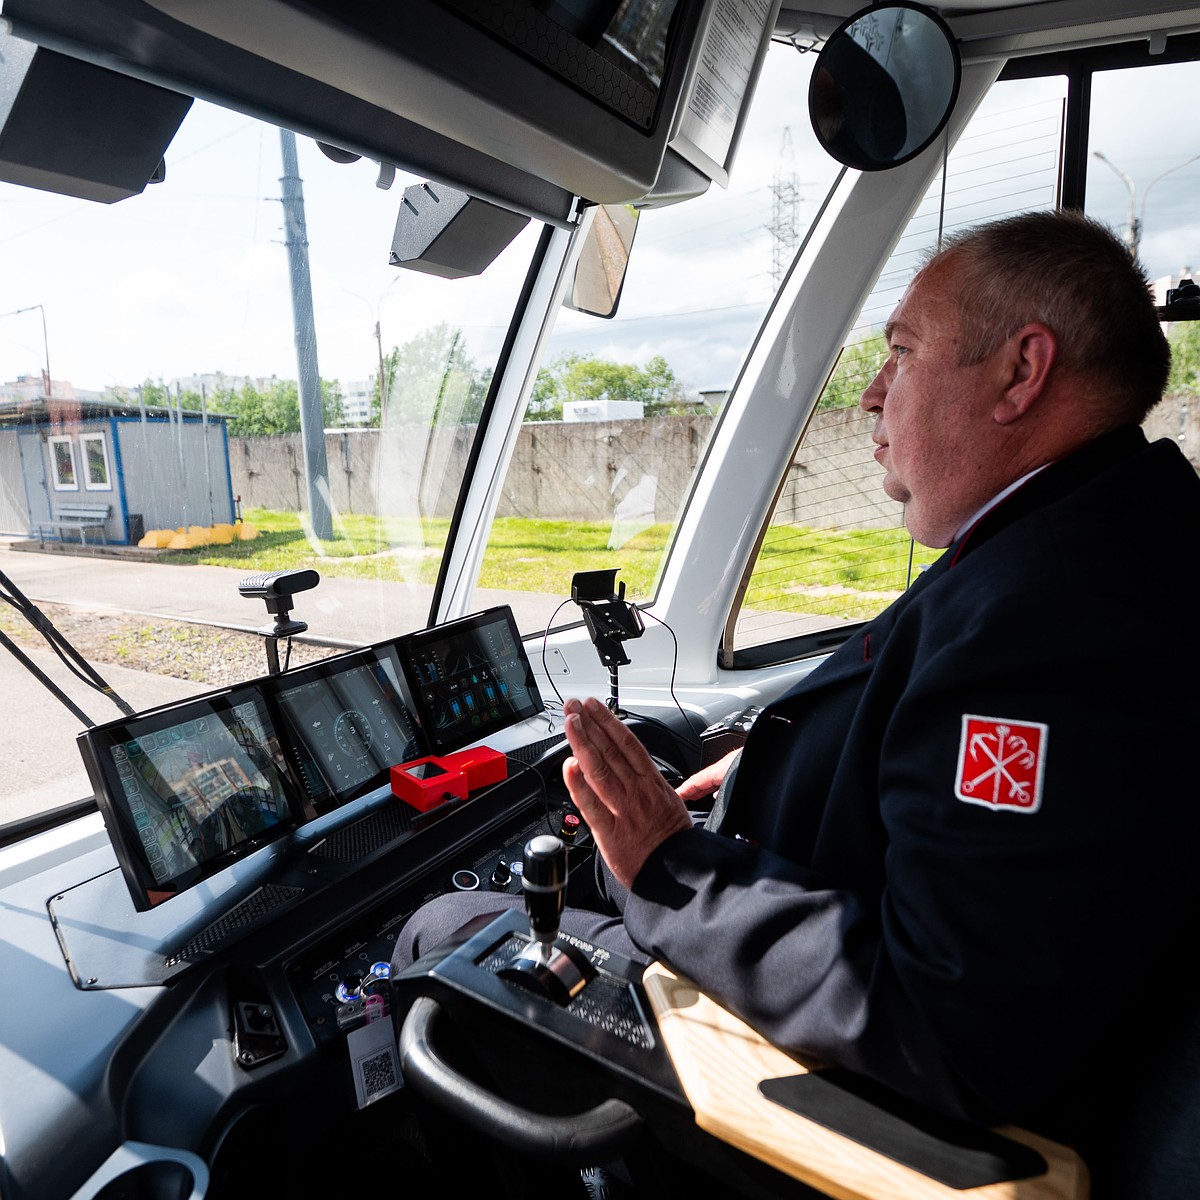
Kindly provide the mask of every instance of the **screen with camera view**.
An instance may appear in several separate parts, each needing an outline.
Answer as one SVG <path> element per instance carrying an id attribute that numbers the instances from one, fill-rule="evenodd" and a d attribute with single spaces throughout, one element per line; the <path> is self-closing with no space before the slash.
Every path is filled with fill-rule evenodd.
<path id="1" fill-rule="evenodd" d="M 262 697 L 252 689 L 239 689 L 195 699 L 169 709 L 87 730 L 78 739 L 98 802 L 133 899 L 139 909 L 151 908 L 297 826 L 296 795 L 285 770 L 278 736 Z"/>
<path id="2" fill-rule="evenodd" d="M 397 643 L 417 720 L 423 730 L 431 754 L 447 753 L 484 740 L 491 734 L 545 710 L 510 608 L 502 606 L 408 636 Z"/>

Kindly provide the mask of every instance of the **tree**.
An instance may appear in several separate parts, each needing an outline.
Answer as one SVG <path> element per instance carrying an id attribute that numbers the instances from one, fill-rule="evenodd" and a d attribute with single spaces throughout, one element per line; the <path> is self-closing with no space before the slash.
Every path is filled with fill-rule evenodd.
<path id="1" fill-rule="evenodd" d="M 639 382 L 646 392 L 645 402 L 647 416 L 668 414 L 677 415 L 695 411 L 695 405 L 690 402 L 684 389 L 673 370 L 662 356 L 657 355 L 650 358 L 641 374 Z"/>
<path id="2" fill-rule="evenodd" d="M 181 408 L 188 411 L 200 411 L 203 406 L 201 394 L 192 390 L 172 392 L 171 388 L 161 380 L 155 381 L 147 379 L 138 387 L 138 400 L 145 408 L 155 408 L 172 409 Z"/>
<path id="3" fill-rule="evenodd" d="M 887 359 L 889 353 L 885 336 L 882 332 L 871 332 L 848 344 L 844 347 L 833 372 L 822 394 L 821 407 L 827 409 L 854 407 L 858 405 L 861 395 Z"/>
<path id="4" fill-rule="evenodd" d="M 394 348 L 386 357 L 383 372 L 386 388 L 387 419 L 390 423 L 449 424 L 477 422 L 480 417 L 491 379 L 492 371 L 479 369 L 467 352 L 462 330 L 442 322 L 417 334 L 402 346 Z"/>
<path id="5" fill-rule="evenodd" d="M 652 357 L 645 367 L 599 359 L 592 355 L 564 352 L 540 369 L 534 385 L 527 420 L 557 420 L 562 418 L 564 402 L 636 401 L 643 403 L 645 416 L 691 413 L 696 409 L 672 369 L 661 355 Z"/>
<path id="6" fill-rule="evenodd" d="M 1173 323 L 1168 336 L 1172 354 L 1171 369 L 1166 390 L 1167 395 L 1200 393 L 1200 320 Z"/>
<path id="7" fill-rule="evenodd" d="M 297 381 L 279 380 L 262 392 L 249 382 L 237 393 L 230 392 L 220 397 L 220 408 L 231 416 L 230 433 L 234 436 L 263 436 L 299 432 L 301 427 Z M 321 387 L 324 428 L 330 428 L 340 423 L 342 416 L 341 392 L 338 383 L 321 380 Z M 211 409 L 216 401 L 215 397 L 208 402 Z"/>

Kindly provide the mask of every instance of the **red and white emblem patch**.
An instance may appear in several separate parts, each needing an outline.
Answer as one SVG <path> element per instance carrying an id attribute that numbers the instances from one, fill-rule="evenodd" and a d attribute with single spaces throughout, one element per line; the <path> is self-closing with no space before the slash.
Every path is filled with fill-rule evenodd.
<path id="1" fill-rule="evenodd" d="M 960 800 L 995 809 L 1009 809 L 1022 812 L 1036 812 L 1040 806 L 1042 794 L 1042 780 L 1048 734 L 1048 725 L 963 714 L 955 793 Z"/>

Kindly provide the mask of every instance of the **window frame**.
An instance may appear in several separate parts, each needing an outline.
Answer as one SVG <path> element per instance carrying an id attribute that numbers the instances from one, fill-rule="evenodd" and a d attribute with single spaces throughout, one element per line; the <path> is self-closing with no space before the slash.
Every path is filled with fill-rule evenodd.
<path id="1" fill-rule="evenodd" d="M 113 491 L 111 460 L 108 450 L 106 434 L 102 431 L 93 431 L 79 434 L 80 454 L 84 488 L 89 491 Z M 104 475 L 103 482 L 94 482 L 92 476 L 92 465 L 87 448 L 90 443 L 99 443 Z"/>
<path id="2" fill-rule="evenodd" d="M 51 435 L 47 437 L 47 442 L 53 486 L 56 492 L 80 492 L 79 472 L 74 440 L 70 435 Z M 58 449 L 61 445 L 66 447 L 70 462 L 71 479 L 63 480 L 61 469 L 64 464 L 60 462 Z"/>

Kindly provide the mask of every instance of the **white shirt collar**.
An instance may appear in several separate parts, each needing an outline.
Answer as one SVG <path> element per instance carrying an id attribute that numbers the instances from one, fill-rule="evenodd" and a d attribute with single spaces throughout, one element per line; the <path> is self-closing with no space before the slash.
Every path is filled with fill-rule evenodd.
<path id="1" fill-rule="evenodd" d="M 988 512 L 1027 481 L 1050 464 L 1043 464 L 1027 473 L 1008 485 L 980 508 L 968 519 L 960 525 L 954 536 L 953 541 L 957 541 Z"/>

